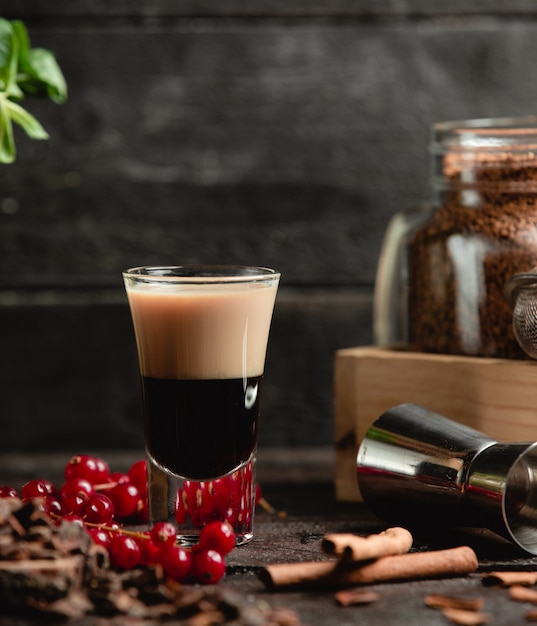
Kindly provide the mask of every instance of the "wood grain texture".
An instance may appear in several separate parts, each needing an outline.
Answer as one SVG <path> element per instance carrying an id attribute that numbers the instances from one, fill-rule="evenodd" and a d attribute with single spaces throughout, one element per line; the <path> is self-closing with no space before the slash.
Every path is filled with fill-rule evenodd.
<path id="1" fill-rule="evenodd" d="M 430 124 L 440 119 L 528 113 L 537 98 L 537 86 L 527 78 L 537 45 L 533 23 L 521 21 L 413 22 L 274 23 L 269 20 L 244 23 L 216 19 L 207 21 L 190 20 L 153 25 L 146 23 L 124 24 L 114 21 L 67 23 L 60 29 L 36 23 L 34 43 L 53 49 L 65 70 L 71 97 L 61 108 L 45 101 L 29 104 L 51 134 L 50 142 L 32 142 L 19 135 L 19 163 L 0 172 L 3 197 L 0 214 L 0 285 L 17 285 L 88 283 L 112 284 L 123 267 L 141 263 L 227 259 L 231 262 L 253 262 L 279 267 L 288 285 L 372 285 L 385 224 L 395 211 L 429 197 L 427 141 Z"/>
<path id="2" fill-rule="evenodd" d="M 75 3 L 69 0 L 58 0 L 54 3 L 50 3 L 45 0 L 18 0 L 15 10 L 10 0 L 1 0 L 0 7 L 5 15 L 11 16 L 50 17 L 80 16 L 85 18 L 89 16 L 152 17 L 188 16 L 193 17 L 270 17 L 274 16 L 295 17 L 365 17 L 402 16 L 406 17 L 452 15 L 510 15 L 533 14 L 534 4 L 529 0 L 513 0 L 507 4 L 501 0 L 476 0 L 470 4 L 462 0 L 452 0 L 448 3 L 431 3 L 426 0 L 410 0 L 406 2 L 398 2 L 394 0 L 331 0 L 327 2 L 304 0 L 269 0 L 253 3 L 246 3 L 239 0 L 230 0 L 220 3 L 216 3 L 205 0 L 145 0 L 134 4 L 126 0 L 117 0 L 113 3 L 102 0 L 79 0 Z"/>

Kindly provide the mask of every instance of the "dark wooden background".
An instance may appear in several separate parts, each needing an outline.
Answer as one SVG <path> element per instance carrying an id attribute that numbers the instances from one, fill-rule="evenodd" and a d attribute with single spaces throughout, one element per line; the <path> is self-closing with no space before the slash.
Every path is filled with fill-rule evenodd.
<path id="1" fill-rule="evenodd" d="M 531 1 L 327 0 L 323 2 L 302 0 L 195 2 L 186 0 L 0 0 L 0 16 L 25 19 L 33 44 L 54 50 L 67 78 L 71 96 L 63 107 L 47 101 L 25 103 L 51 133 L 50 142 L 32 142 L 17 131 L 18 163 L 0 169 L 0 451 L 81 451 L 93 449 L 136 449 L 142 446 L 137 362 L 131 324 L 120 272 L 130 266 L 153 263 L 219 262 L 269 265 L 283 272 L 267 360 L 261 441 L 262 446 L 325 446 L 332 442 L 332 366 L 335 349 L 372 342 L 372 305 L 375 274 L 383 234 L 390 217 L 399 210 L 429 197 L 427 144 L 430 125 L 439 120 L 537 113 L 537 14 Z"/>

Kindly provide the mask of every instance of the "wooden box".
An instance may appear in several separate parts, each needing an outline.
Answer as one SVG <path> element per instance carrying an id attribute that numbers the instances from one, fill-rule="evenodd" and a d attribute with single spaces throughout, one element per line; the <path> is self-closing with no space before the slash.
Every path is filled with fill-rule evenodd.
<path id="1" fill-rule="evenodd" d="M 335 446 L 335 482 L 337 499 L 343 501 L 357 501 L 361 500 L 356 478 L 356 456 L 360 443 L 368 428 L 385 410 L 400 403 L 411 402 L 419 404 L 501 441 L 537 441 L 537 362 L 416 353 L 373 347 L 357 347 L 337 351 L 335 356 L 334 379 Z"/>

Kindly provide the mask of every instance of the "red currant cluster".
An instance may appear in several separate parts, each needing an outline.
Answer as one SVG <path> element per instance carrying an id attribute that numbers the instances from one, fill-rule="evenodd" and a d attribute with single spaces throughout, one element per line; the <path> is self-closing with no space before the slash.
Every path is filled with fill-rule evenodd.
<path id="1" fill-rule="evenodd" d="M 100 458 L 86 455 L 78 455 L 71 458 L 65 468 L 65 482 L 58 490 L 52 482 L 42 479 L 31 480 L 23 485 L 20 492 L 9 486 L 0 487 L 0 498 L 11 497 L 27 500 L 39 498 L 41 508 L 58 523 L 67 520 L 84 526 L 94 542 L 105 547 L 109 554 L 111 566 L 118 569 L 131 569 L 137 566 L 149 566 L 160 565 L 167 575 L 177 581 L 193 580 L 204 583 L 215 583 L 224 575 L 226 567 L 224 557 L 235 546 L 235 533 L 227 520 L 199 520 L 201 529 L 198 543 L 189 550 L 176 544 L 176 529 L 173 523 L 161 522 L 154 525 L 151 531 L 137 532 L 126 530 L 122 523 L 147 523 L 147 474 L 146 463 L 143 459 L 133 464 L 127 473 L 110 472 L 108 464 Z M 192 483 L 198 491 L 202 483 Z"/>
<path id="2" fill-rule="evenodd" d="M 110 556 L 111 566 L 118 569 L 131 569 L 137 566 L 153 566 L 160 565 L 168 577 L 180 582 L 188 582 L 215 583 L 223 577 L 226 569 L 225 556 L 235 547 L 235 535 L 229 523 L 216 521 L 201 528 L 198 544 L 189 549 L 176 544 L 176 527 L 168 522 L 157 522 L 150 531 L 138 533 L 121 530 L 114 532 L 107 528 L 97 527 L 88 530 L 94 541 L 107 549 Z"/>
<path id="3" fill-rule="evenodd" d="M 182 489 L 178 490 L 175 505 L 175 521 L 180 525 L 190 524 L 193 528 L 201 528 L 212 521 L 219 520 L 227 520 L 238 533 L 246 533 L 251 530 L 253 511 L 256 499 L 256 489 L 251 461 L 240 469 L 225 477 L 213 481 L 201 482 L 188 480 L 184 482 Z"/>
<path id="4" fill-rule="evenodd" d="M 127 473 L 110 472 L 108 464 L 100 458 L 86 455 L 76 455 L 67 462 L 64 473 L 65 481 L 59 489 L 50 481 L 43 479 L 33 479 L 23 485 L 20 494 L 22 500 L 41 498 L 41 508 L 55 518 L 68 519 L 75 521 L 80 520 L 90 524 L 102 524 L 121 523 L 128 520 L 134 523 L 147 523 L 147 481 L 146 464 L 144 460 L 135 462 Z M 0 487 L 0 497 L 19 497 L 17 491 L 10 486 Z"/>

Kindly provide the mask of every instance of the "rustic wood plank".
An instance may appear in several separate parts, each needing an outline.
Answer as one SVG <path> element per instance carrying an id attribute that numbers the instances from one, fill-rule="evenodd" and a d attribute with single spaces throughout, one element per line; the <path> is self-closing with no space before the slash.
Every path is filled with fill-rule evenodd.
<path id="1" fill-rule="evenodd" d="M 4 15 L 20 17 L 108 16 L 131 16 L 144 17 L 167 16 L 211 16 L 226 17 L 249 16 L 261 17 L 284 16 L 312 17 L 323 16 L 367 17 L 376 16 L 402 16 L 481 15 L 493 14 L 508 15 L 533 14 L 534 7 L 531 0 L 513 0 L 507 4 L 501 0 L 475 0 L 471 3 L 460 0 L 452 0 L 448 3 L 432 3 L 425 0 L 409 0 L 402 2 L 391 0 L 331 0 L 327 2 L 304 0 L 267 0 L 263 2 L 245 3 L 239 0 L 229 0 L 219 3 L 195 0 L 148 0 L 134 4 L 125 0 L 117 0 L 113 3 L 108 3 L 103 0 L 80 0 L 75 3 L 65 0 L 49 3 L 43 0 L 17 0 L 16 13 L 12 3 L 2 0 L 0 7 Z"/>
<path id="2" fill-rule="evenodd" d="M 277 266 L 290 284 L 373 284 L 382 235 L 393 212 L 429 196 L 427 142 L 430 123 L 443 118 L 526 113 L 537 99 L 537 85 L 525 78 L 537 47 L 534 22 L 518 20 L 456 24 L 445 23 L 349 24 L 193 23 L 174 22 L 161 26 L 120 26 L 110 21 L 92 27 L 40 28 L 35 43 L 55 50 L 65 69 L 71 91 L 70 100 L 62 107 L 40 102 L 30 106 L 51 132 L 51 142 L 32 142 L 19 135 L 20 162 L 0 172 L 3 195 L 0 214 L 0 285 L 28 285 L 99 281 L 110 285 L 125 266 L 157 261 L 227 260 Z"/>

